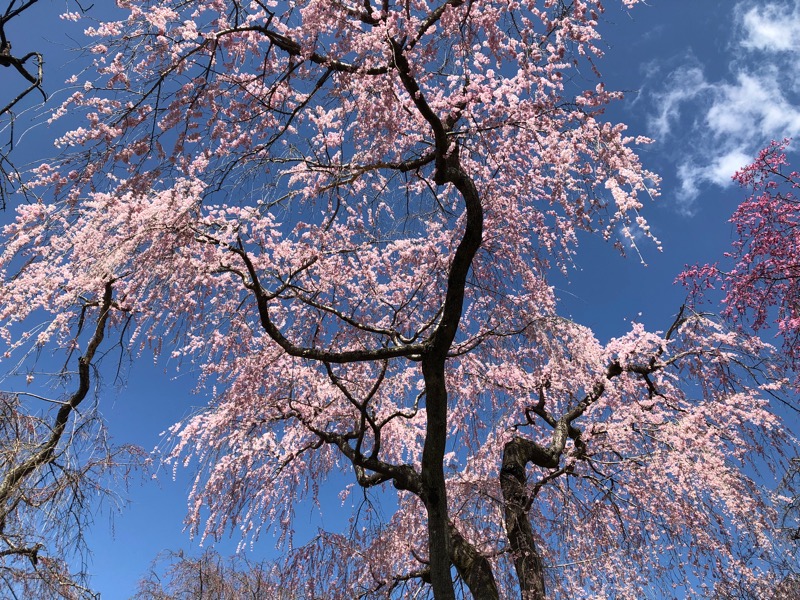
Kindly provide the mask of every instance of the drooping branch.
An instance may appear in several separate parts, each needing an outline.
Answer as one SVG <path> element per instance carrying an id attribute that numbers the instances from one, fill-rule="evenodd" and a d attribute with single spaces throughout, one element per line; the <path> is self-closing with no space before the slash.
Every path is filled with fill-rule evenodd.
<path id="1" fill-rule="evenodd" d="M 241 257 L 245 265 L 249 278 L 246 286 L 251 290 L 255 297 L 261 325 L 264 330 L 285 352 L 291 356 L 335 364 L 343 364 L 357 362 L 381 361 L 393 358 L 419 355 L 424 347 L 420 344 L 414 344 L 398 346 L 384 346 L 372 349 L 355 350 L 335 352 L 312 347 L 298 345 L 289 340 L 271 319 L 269 307 L 270 296 L 261 285 L 257 271 L 251 259 L 241 246 L 232 250 Z"/>
<path id="2" fill-rule="evenodd" d="M 546 395 L 550 383 L 539 386 L 539 402 L 529 409 L 527 416 L 529 424 L 533 422 L 530 412 L 537 415 L 552 428 L 551 441 L 546 447 L 521 436 L 516 436 L 504 445 L 500 480 L 503 497 L 505 523 L 517 575 L 524 600 L 544 600 L 546 596 L 544 580 L 544 565 L 536 544 L 529 514 L 534 497 L 543 483 L 573 470 L 573 465 L 560 466 L 568 438 L 573 441 L 576 459 L 585 457 L 587 450 L 581 430 L 573 423 L 601 398 L 605 391 L 607 382 L 626 373 L 639 376 L 645 384 L 648 393 L 651 397 L 656 391 L 650 375 L 670 365 L 673 361 L 660 362 L 666 348 L 662 344 L 644 364 L 623 365 L 617 360 L 612 360 L 606 368 L 604 375 L 576 405 L 557 419 L 546 408 Z M 526 470 L 528 463 L 551 471 L 532 492 L 528 490 Z M 666 341 L 670 340 L 686 320 L 682 306 L 664 337 Z"/>
<path id="3" fill-rule="evenodd" d="M 88 394 L 91 382 L 91 367 L 95 354 L 105 335 L 105 330 L 113 300 L 113 286 L 111 281 L 105 284 L 104 294 L 98 312 L 98 316 L 93 334 L 89 340 L 83 355 L 78 358 L 78 387 L 67 400 L 63 402 L 53 422 L 51 435 L 24 461 L 6 473 L 0 485 L 0 532 L 4 526 L 8 515 L 9 503 L 20 482 L 41 468 L 54 460 L 56 449 L 64 433 L 71 416 Z"/>

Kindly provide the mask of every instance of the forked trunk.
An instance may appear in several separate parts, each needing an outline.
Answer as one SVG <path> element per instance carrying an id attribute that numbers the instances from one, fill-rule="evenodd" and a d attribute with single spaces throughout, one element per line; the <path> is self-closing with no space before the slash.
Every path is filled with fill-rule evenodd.
<path id="1" fill-rule="evenodd" d="M 526 466 L 528 454 L 522 446 L 518 438 L 507 443 L 504 449 L 500 479 L 504 505 L 505 525 L 523 600 L 545 600 L 545 592 L 543 563 L 535 543 L 531 524 L 529 518 L 529 497 L 526 491 Z"/>

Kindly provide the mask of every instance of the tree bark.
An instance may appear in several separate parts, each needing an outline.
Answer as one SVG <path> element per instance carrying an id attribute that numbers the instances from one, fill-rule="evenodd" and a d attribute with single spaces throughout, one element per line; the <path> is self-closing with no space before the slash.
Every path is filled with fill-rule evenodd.
<path id="1" fill-rule="evenodd" d="M 451 575 L 451 544 L 443 461 L 447 438 L 448 398 L 445 382 L 445 363 L 459 327 L 463 311 L 467 275 L 482 241 L 483 227 L 483 209 L 477 188 L 460 163 L 458 142 L 448 136 L 458 117 L 442 121 L 429 104 L 413 75 L 411 67 L 404 53 L 404 44 L 395 39 L 389 39 L 390 46 L 397 75 L 420 114 L 429 124 L 433 134 L 435 151 L 433 181 L 438 186 L 452 184 L 461 194 L 465 203 L 466 221 L 464 234 L 453 256 L 440 321 L 422 353 L 422 367 L 425 384 L 427 422 L 421 469 L 423 496 L 428 516 L 429 554 L 432 586 L 435 600 L 456 600 Z"/>
<path id="2" fill-rule="evenodd" d="M 452 524 L 450 528 L 452 548 L 452 561 L 462 579 L 468 586 L 474 600 L 499 600 L 499 594 L 490 563 L 487 558 L 480 554 L 458 531 Z"/>
<path id="3" fill-rule="evenodd" d="M 543 562 L 536 545 L 529 517 L 530 502 L 526 487 L 527 480 L 526 465 L 538 451 L 544 455 L 548 454 L 533 442 L 520 438 L 516 438 L 505 444 L 500 479 L 503 498 L 506 529 L 523 600 L 546 600 Z"/>
<path id="4" fill-rule="evenodd" d="M 447 394 L 444 375 L 444 358 L 423 358 L 422 365 L 426 391 L 426 410 L 427 416 L 426 435 L 421 464 L 422 496 L 426 508 L 428 521 L 428 538 L 431 584 L 436 600 L 455 600 L 455 596 L 451 573 L 451 546 L 447 500 L 443 463 L 447 434 Z"/>

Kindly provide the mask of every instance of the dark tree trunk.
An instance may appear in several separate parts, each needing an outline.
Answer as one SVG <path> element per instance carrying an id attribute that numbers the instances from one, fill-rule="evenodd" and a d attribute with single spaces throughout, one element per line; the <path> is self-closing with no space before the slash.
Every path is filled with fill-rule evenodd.
<path id="1" fill-rule="evenodd" d="M 490 564 L 487 558 L 481 554 L 451 525 L 451 538 L 453 562 L 461 577 L 468 586 L 474 600 L 499 600 L 499 594 Z"/>
<path id="2" fill-rule="evenodd" d="M 437 154 L 435 180 L 438 186 L 450 182 L 463 194 L 466 210 L 466 224 L 463 236 L 454 254 L 450 269 L 441 318 L 422 355 L 422 369 L 425 382 L 425 397 L 427 418 L 426 435 L 422 458 L 421 473 L 423 491 L 422 498 L 427 509 L 431 582 L 436 600 L 456 600 L 450 572 L 453 548 L 451 540 L 443 461 L 447 441 L 448 395 L 445 380 L 445 364 L 460 324 L 464 302 L 467 275 L 482 241 L 483 223 L 483 212 L 477 188 L 460 166 L 457 145 L 449 146 L 442 124 L 431 114 L 425 118 L 431 121 L 437 134 Z M 421 97 L 416 97 L 417 86 L 405 73 L 404 81 L 424 115 L 431 112 Z"/>
<path id="3" fill-rule="evenodd" d="M 529 517 L 530 501 L 526 488 L 526 465 L 531 457 L 531 451 L 538 448 L 533 443 L 521 438 L 517 438 L 505 444 L 500 479 L 503 498 L 506 529 L 523 600 L 545 600 L 545 590 L 543 562 L 536 546 Z"/>
<path id="4" fill-rule="evenodd" d="M 455 596 L 451 573 L 451 549 L 450 530 L 443 462 L 447 436 L 447 395 L 444 377 L 444 359 L 436 360 L 424 359 L 422 363 L 426 389 L 426 406 L 427 418 L 426 435 L 421 464 L 422 498 L 426 507 L 428 522 L 428 538 L 431 584 L 436 600 L 455 600 Z"/>

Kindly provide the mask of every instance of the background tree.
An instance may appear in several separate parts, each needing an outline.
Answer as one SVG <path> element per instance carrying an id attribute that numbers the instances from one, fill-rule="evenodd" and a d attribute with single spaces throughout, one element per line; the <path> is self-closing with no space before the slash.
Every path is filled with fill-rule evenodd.
<path id="1" fill-rule="evenodd" d="M 769 327 L 770 323 L 777 325 L 777 336 L 781 338 L 786 358 L 795 369 L 800 365 L 800 201 L 795 192 L 800 186 L 800 174 L 789 167 L 785 151 L 791 140 L 775 141 L 761 151 L 755 161 L 737 172 L 733 177 L 734 181 L 749 192 L 749 196 L 741 203 L 730 220 L 736 227 L 737 238 L 722 267 L 717 264 L 687 269 L 681 276 L 698 293 L 717 284 L 725 294 L 726 315 L 739 325 L 746 325 L 757 331 Z"/>
<path id="2" fill-rule="evenodd" d="M 83 318 L 70 344 L 72 355 L 58 375 L 63 396 L 47 397 L 29 391 L 36 378 L 32 362 L 13 370 L 27 378 L 27 392 L 0 393 L 0 582 L 3 598 L 93 598 L 85 568 L 88 551 L 84 541 L 84 535 L 101 498 L 116 500 L 121 490 L 107 488 L 118 474 L 121 482 L 130 468 L 141 459 L 139 451 L 131 447 L 113 447 L 108 442 L 103 424 L 93 406 L 87 408 L 85 401 L 92 391 L 92 374 L 96 352 L 105 334 L 109 305 L 101 300 L 91 336 L 81 341 Z M 9 135 L 0 153 L 0 201 L 3 207 L 21 177 L 9 154 L 15 143 L 16 109 L 32 94 L 38 94 L 44 102 L 48 98 L 43 87 L 44 57 L 37 47 L 46 43 L 29 33 L 22 37 L 23 27 L 16 28 L 17 37 L 12 36 L 12 29 L 30 12 L 39 0 L 9 0 L 0 16 L 0 60 L 3 94 L 0 98 L 0 129 Z M 12 48 L 12 38 L 19 48 L 28 48 L 19 52 Z"/>
<path id="3" fill-rule="evenodd" d="M 110 303 L 110 294 L 103 299 L 93 331 L 77 360 L 77 372 L 72 376 L 65 366 L 60 375 L 67 380 L 77 380 L 73 391 L 52 399 L 28 392 L 0 395 L 0 577 L 6 598 L 95 598 L 88 586 L 88 574 L 85 570 L 87 551 L 84 541 L 84 534 L 102 497 L 116 499 L 121 490 L 108 488 L 115 475 L 122 475 L 115 483 L 123 481 L 125 475 L 141 458 L 137 449 L 129 447 L 115 448 L 107 443 L 103 424 L 92 407 L 87 409 L 84 401 L 91 391 L 91 371 L 96 351 L 104 336 Z M 69 342 L 75 355 L 81 350 L 77 337 Z M 34 376 L 28 372 L 28 384 L 33 383 Z"/>
<path id="4" fill-rule="evenodd" d="M 288 2 L 126 2 L 127 17 L 92 28 L 97 79 L 82 82 L 56 115 L 83 113 L 87 122 L 58 141 L 71 152 L 65 162 L 42 164 L 35 174 L 44 200 L 18 208 L 16 221 L 5 229 L 0 314 L 10 354 L 32 344 L 70 351 L 75 330 L 86 319 L 103 320 L 139 352 L 164 353 L 194 374 L 209 400 L 207 410 L 175 426 L 173 459 L 197 466 L 188 522 L 209 537 L 236 528 L 248 537 L 274 527 L 287 553 L 277 581 L 287 593 L 302 597 L 477 597 L 639 597 L 656 594 L 706 595 L 707 588 L 734 580 L 754 591 L 770 585 L 768 561 L 782 552 L 774 536 L 776 498 L 749 473 L 780 469 L 791 440 L 764 400 L 758 381 L 772 391 L 781 384 L 759 341 L 688 310 L 665 322 L 665 332 L 647 332 L 641 324 L 603 344 L 586 328 L 559 316 L 548 271 L 565 265 L 584 231 L 619 242 L 650 230 L 638 211 L 658 180 L 641 166 L 623 126 L 603 121 L 603 109 L 618 96 L 597 83 L 584 90 L 571 76 L 599 55 L 599 2 Z M 355 503 L 350 532 L 323 531 L 307 544 L 293 543 L 295 506 L 353 477 L 366 504 Z M 19 333 L 32 318 L 50 316 L 34 337 Z"/>
<path id="5" fill-rule="evenodd" d="M 225 559 L 214 550 L 210 549 L 196 557 L 188 556 L 182 552 L 166 552 L 154 562 L 150 571 L 141 581 L 133 600 L 215 600 L 238 599 L 267 600 L 289 600 L 293 598 L 275 585 L 275 578 L 269 563 L 253 563 L 241 554 Z"/>

